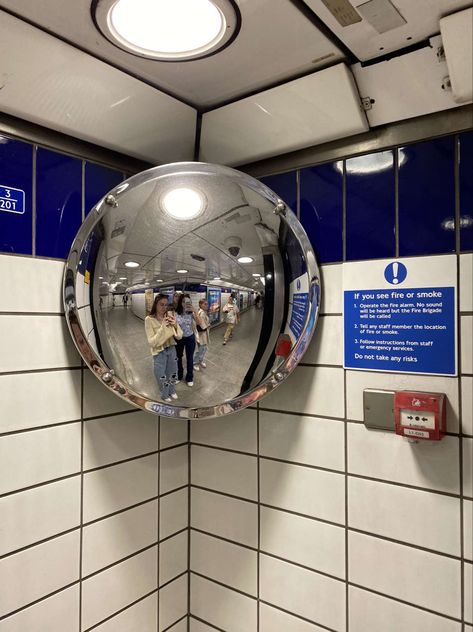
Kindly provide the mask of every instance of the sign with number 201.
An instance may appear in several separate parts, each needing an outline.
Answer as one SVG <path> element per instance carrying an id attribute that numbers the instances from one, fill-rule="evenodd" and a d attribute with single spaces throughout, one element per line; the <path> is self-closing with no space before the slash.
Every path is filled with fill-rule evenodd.
<path id="1" fill-rule="evenodd" d="M 0 185 L 0 211 L 20 214 L 24 214 L 25 210 L 25 191 L 15 188 L 3 185 Z"/>

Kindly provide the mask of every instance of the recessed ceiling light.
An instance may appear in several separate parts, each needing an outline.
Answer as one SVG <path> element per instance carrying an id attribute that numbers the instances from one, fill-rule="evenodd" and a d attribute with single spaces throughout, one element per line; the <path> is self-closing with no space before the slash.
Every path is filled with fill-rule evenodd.
<path id="1" fill-rule="evenodd" d="M 188 270 L 184 269 L 179 269 L 175 271 L 179 274 L 183 274 L 188 273 Z"/>
<path id="2" fill-rule="evenodd" d="M 187 220 L 192 219 L 200 215 L 204 209 L 204 199 L 201 193 L 191 188 L 176 188 L 169 191 L 162 197 L 162 205 L 166 213 L 172 217 L 179 220 Z"/>
<path id="3" fill-rule="evenodd" d="M 253 258 L 246 256 L 241 256 L 243 257 L 239 257 L 237 261 L 240 263 L 251 263 L 253 262 Z"/>
<path id="4" fill-rule="evenodd" d="M 156 279 L 156 282 L 159 283 L 163 282 L 163 279 Z"/>
<path id="5" fill-rule="evenodd" d="M 127 280 L 127 277 L 120 277 L 119 280 Z"/>
<path id="6" fill-rule="evenodd" d="M 255 277 L 259 277 L 262 276 L 258 273 L 253 273 L 252 276 Z"/>
<path id="7" fill-rule="evenodd" d="M 189 60 L 210 55 L 229 43 L 235 37 L 240 24 L 240 18 L 234 5 L 230 0 L 99 0 L 95 13 L 96 21 L 103 34 L 118 46 L 137 55 L 166 61 Z"/>
<path id="8" fill-rule="evenodd" d="M 221 277 L 214 277 L 213 280 L 216 281 L 220 281 L 221 279 Z"/>
<path id="9" fill-rule="evenodd" d="M 134 268 L 139 267 L 140 264 L 136 262 L 132 261 L 125 262 L 125 267 Z"/>

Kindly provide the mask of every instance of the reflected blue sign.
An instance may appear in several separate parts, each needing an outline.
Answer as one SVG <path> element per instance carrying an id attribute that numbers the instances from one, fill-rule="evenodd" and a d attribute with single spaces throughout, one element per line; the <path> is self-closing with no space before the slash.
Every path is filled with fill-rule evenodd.
<path id="1" fill-rule="evenodd" d="M 0 211 L 19 214 L 25 214 L 25 191 L 23 190 L 3 185 L 0 185 Z"/>

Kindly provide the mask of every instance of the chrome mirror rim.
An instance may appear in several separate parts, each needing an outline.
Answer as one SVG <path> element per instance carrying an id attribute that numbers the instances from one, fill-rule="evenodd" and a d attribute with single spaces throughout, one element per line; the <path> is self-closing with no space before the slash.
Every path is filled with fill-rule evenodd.
<path id="1" fill-rule="evenodd" d="M 262 183 L 258 183 L 258 190 L 274 205 L 274 210 L 287 225 L 305 255 L 308 284 L 308 304 L 300 335 L 289 354 L 271 374 L 260 381 L 256 386 L 242 394 L 216 405 L 196 407 L 179 406 L 146 397 L 132 389 L 113 372 L 92 347 L 81 325 L 76 297 L 76 279 L 81 251 L 91 231 L 109 209 L 117 204 L 121 195 L 131 187 L 140 184 L 150 172 L 160 170 L 164 173 L 178 165 L 191 168 L 200 167 L 218 168 L 233 176 L 248 178 L 245 174 L 227 167 L 219 167 L 205 163 L 189 162 L 191 163 L 175 163 L 154 168 L 136 175 L 113 189 L 96 204 L 83 223 L 75 238 L 65 265 L 63 281 L 63 299 L 66 321 L 72 338 L 79 353 L 90 370 L 108 389 L 133 406 L 155 414 L 180 419 L 200 419 L 217 417 L 229 414 L 245 408 L 258 401 L 277 387 L 293 372 L 307 348 L 315 330 L 319 315 L 321 296 L 321 284 L 318 266 L 309 240 L 301 224 L 289 207 Z"/>

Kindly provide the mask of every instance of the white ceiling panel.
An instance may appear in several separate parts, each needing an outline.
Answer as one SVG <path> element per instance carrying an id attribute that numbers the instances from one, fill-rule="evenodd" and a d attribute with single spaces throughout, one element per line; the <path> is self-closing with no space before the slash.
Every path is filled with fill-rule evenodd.
<path id="1" fill-rule="evenodd" d="M 437 51 L 442 39 L 438 36 L 431 39 L 431 45 L 405 55 L 365 67 L 358 64 L 352 67 L 361 96 L 372 98 L 374 102 L 371 109 L 366 112 L 371 127 L 456 107 L 451 90 L 442 88 L 448 75 L 448 70 L 445 60 L 438 60 Z"/>
<path id="2" fill-rule="evenodd" d="M 311 75 L 204 114 L 202 123 L 201 146 L 201 160 L 231 165 L 236 165 L 291 151 L 316 144 L 366 131 L 368 126 L 351 72 L 343 63 Z"/>
<path id="3" fill-rule="evenodd" d="M 96 28 L 91 17 L 90 0 L 43 0 L 39 1 L 23 0 L 0 0 L 0 7 L 7 8 L 99 57 L 197 106 L 212 106 L 326 66 L 344 59 L 343 53 L 324 35 L 288 0 L 238 0 L 242 21 L 240 33 L 234 42 L 216 55 L 204 59 L 185 62 L 163 62 L 145 59 L 127 53 L 111 44 Z"/>
<path id="4" fill-rule="evenodd" d="M 305 0 L 306 4 L 311 8 L 355 55 L 361 61 L 369 60 L 401 49 L 424 40 L 440 32 L 439 23 L 440 18 L 472 5 L 471 0 L 382 0 Z M 328 4 L 333 6 L 342 5 L 349 2 L 362 19 L 354 23 L 342 26 L 326 6 Z M 377 31 L 378 24 L 390 23 L 394 27 L 381 33 Z M 396 22 L 395 14 L 402 18 Z"/>
<path id="5" fill-rule="evenodd" d="M 473 100 L 473 9 L 469 9 L 462 12 L 444 18 L 440 22 L 442 41 L 444 47 L 446 60 L 449 72 L 452 88 L 453 97 L 456 103 L 464 103 Z"/>
<path id="6" fill-rule="evenodd" d="M 154 163 L 192 160 L 194 147 L 196 110 L 125 74 L 24 22 L 0 11 L 0 49 L 1 71 L 0 110 L 66 134 Z"/>

